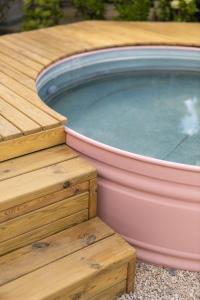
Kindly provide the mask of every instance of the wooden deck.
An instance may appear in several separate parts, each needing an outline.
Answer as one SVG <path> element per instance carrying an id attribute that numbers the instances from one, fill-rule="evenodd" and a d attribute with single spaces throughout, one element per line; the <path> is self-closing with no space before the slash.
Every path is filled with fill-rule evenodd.
<path id="1" fill-rule="evenodd" d="M 136 256 L 134 249 L 125 242 L 106 225 L 96 217 L 96 170 L 64 144 L 65 140 L 64 124 L 68 120 L 44 104 L 37 94 L 35 82 L 40 72 L 53 63 L 65 57 L 96 49 L 133 45 L 184 45 L 196 47 L 200 46 L 200 24 L 145 23 L 89 21 L 65 26 L 61 26 L 29 32 L 9 35 L 0 37 L 0 220 L 0 299 L 7 300 L 48 300 L 64 299 L 75 300 L 115 300 L 118 295 L 132 291 Z"/>
<path id="2" fill-rule="evenodd" d="M 61 26 L 29 32 L 7 35 L 0 37 L 0 162 L 5 160 L 59 144 L 64 143 L 65 138 L 63 126 L 66 122 L 66 118 L 57 113 L 45 105 L 38 96 L 35 85 L 35 80 L 43 69 L 62 58 L 70 56 L 74 54 L 108 47 L 134 45 L 177 45 L 200 46 L 200 24 L 151 23 L 131 22 L 109 22 L 95 21 L 91 22 L 87 21 L 66 26 Z"/>

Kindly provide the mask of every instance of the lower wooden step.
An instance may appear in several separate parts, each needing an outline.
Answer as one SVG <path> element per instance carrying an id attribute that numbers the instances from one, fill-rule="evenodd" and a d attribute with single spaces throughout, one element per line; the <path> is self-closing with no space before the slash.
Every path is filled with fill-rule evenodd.
<path id="1" fill-rule="evenodd" d="M 0 299 L 7 300 L 55 300 L 59 299 L 72 300 L 111 300 L 126 292 L 130 292 L 133 288 L 135 264 L 135 250 L 130 246 L 118 235 L 98 218 L 95 218 L 75 226 L 44 239 L 0 257 Z"/>
<path id="2" fill-rule="evenodd" d="M 71 149 L 65 145 L 55 147 L 4 162 L 0 164 L 0 255 L 5 254 L 51 235 L 96 216 L 96 170 L 86 161 L 81 158 Z"/>

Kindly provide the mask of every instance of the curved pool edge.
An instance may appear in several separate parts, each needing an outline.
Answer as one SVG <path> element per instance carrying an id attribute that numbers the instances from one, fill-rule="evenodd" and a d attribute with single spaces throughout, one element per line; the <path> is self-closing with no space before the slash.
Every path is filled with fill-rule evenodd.
<path id="1" fill-rule="evenodd" d="M 102 144 L 80 134 L 69 128 L 66 128 L 67 138 L 67 144 L 78 152 L 88 160 L 97 168 L 99 176 L 98 183 L 98 208 L 99 216 L 119 233 L 130 243 L 136 247 L 139 258 L 151 263 L 193 271 L 200 271 L 200 238 L 198 233 L 200 229 L 200 167 L 193 166 L 161 161 L 156 159 L 143 157 Z M 117 215 L 120 211 L 120 217 Z"/>

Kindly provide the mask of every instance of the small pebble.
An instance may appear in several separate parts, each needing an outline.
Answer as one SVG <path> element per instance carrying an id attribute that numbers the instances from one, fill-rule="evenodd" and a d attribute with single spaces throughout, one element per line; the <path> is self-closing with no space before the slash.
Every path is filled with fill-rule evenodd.
<path id="1" fill-rule="evenodd" d="M 193 272 L 178 270 L 156 266 L 141 262 L 137 262 L 136 275 L 135 289 L 134 293 L 124 295 L 117 299 L 120 300 L 200 300 L 200 272 Z"/>

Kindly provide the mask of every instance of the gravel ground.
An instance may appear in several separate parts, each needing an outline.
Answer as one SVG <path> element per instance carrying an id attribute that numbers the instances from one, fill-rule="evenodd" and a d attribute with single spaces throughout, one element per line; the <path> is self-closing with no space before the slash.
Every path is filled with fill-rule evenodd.
<path id="1" fill-rule="evenodd" d="M 160 267 L 140 262 L 137 262 L 136 277 L 135 292 L 128 295 L 124 295 L 117 300 L 200 300 L 200 273 L 196 272 L 182 271 L 169 268 Z"/>

